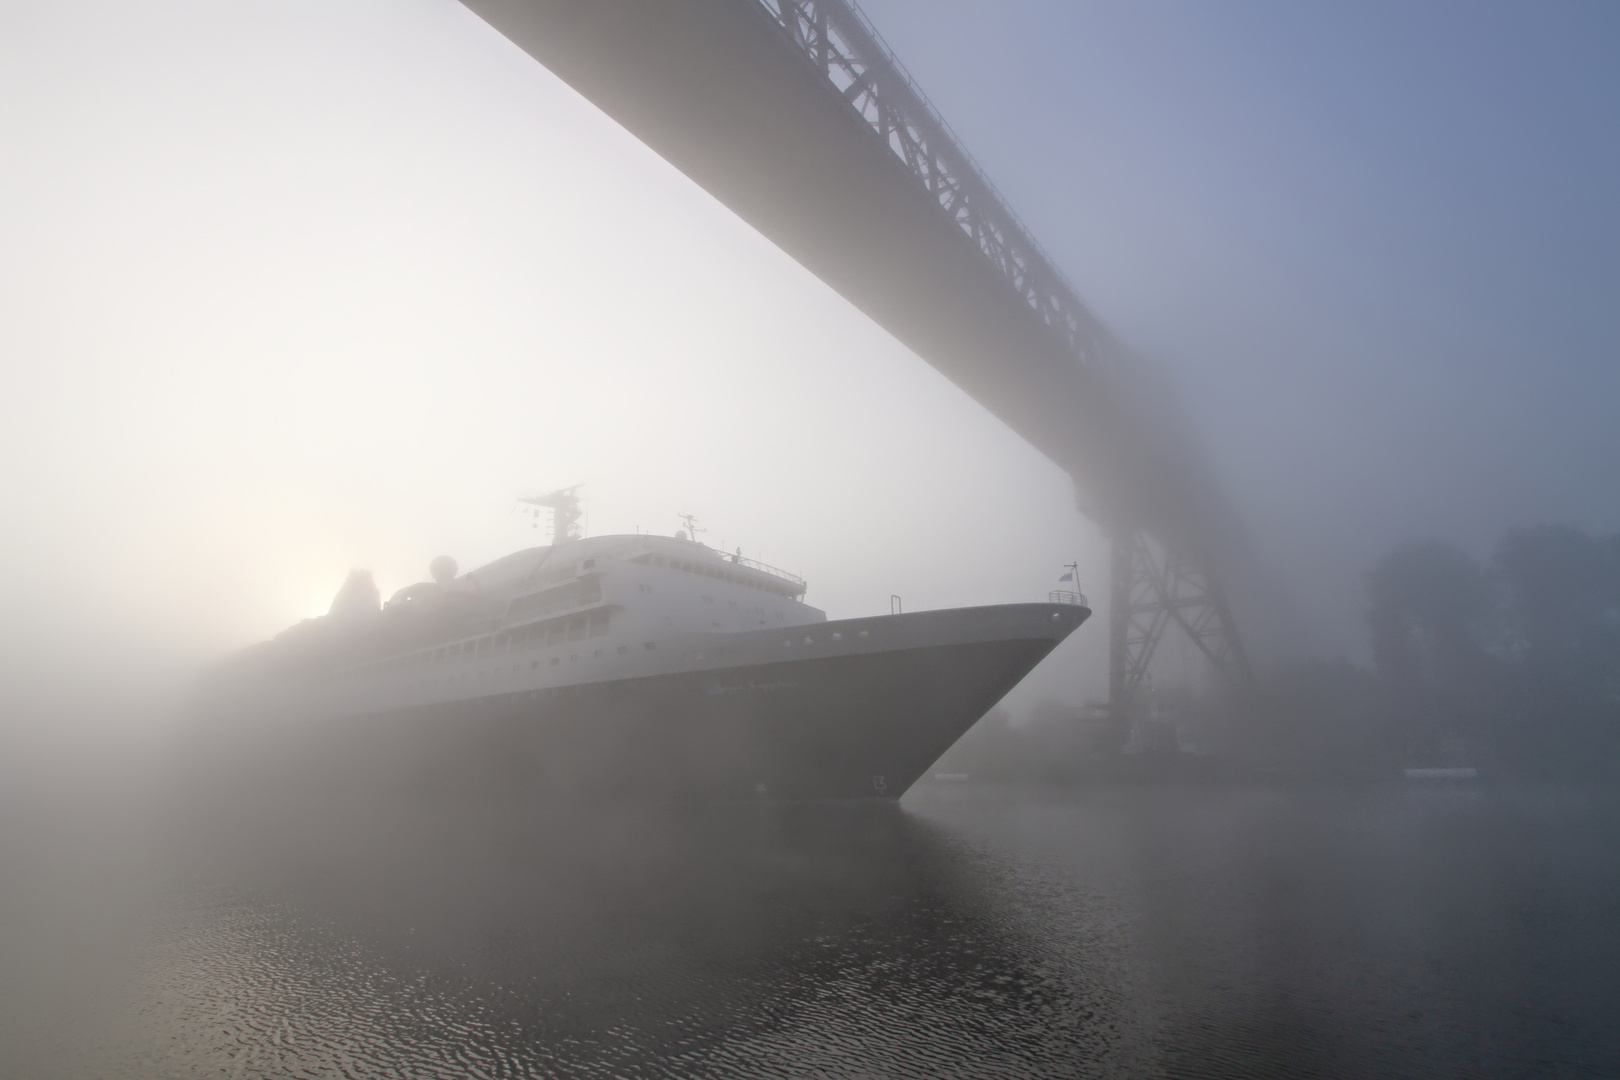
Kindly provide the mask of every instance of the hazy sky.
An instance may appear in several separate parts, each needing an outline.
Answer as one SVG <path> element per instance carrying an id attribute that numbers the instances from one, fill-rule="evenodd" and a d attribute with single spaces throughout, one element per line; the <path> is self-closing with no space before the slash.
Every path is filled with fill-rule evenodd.
<path id="1" fill-rule="evenodd" d="M 1620 5 L 1597 3 L 1073 3 L 868 0 L 863 6 L 918 81 L 1096 309 L 1117 331 L 1174 369 L 1257 540 L 1285 570 L 1291 590 L 1330 647 L 1355 647 L 1361 575 L 1383 549 L 1413 535 L 1451 539 L 1483 555 L 1505 529 L 1555 519 L 1610 532 L 1620 527 Z"/>
<path id="2" fill-rule="evenodd" d="M 806 575 L 812 601 L 836 617 L 885 611 L 892 591 L 912 607 L 1041 598 L 1071 557 L 1092 593 L 1103 593 L 1103 550 L 1060 473 L 916 358 L 453 0 L 300 0 L 226 4 L 198 2 L 8 4 L 0 47 L 0 490 L 9 520 L 0 548 L 17 580 L 3 621 L 9 678 L 92 647 L 98 655 L 179 662 L 258 638 L 325 607 L 350 566 L 371 567 L 386 594 L 418 578 L 439 552 L 470 565 L 543 538 L 510 513 L 514 495 L 583 482 L 591 532 L 675 529 L 678 510 L 698 514 L 719 542 Z M 1554 519 L 1620 529 L 1618 139 L 1620 9 L 1601 5 L 1197 5 L 869 0 L 865 10 L 1104 320 L 1175 371 L 1247 522 L 1326 649 L 1359 650 L 1359 580 L 1381 549 L 1412 535 L 1448 536 L 1482 552 L 1504 527 Z M 1080 631 L 1041 674 L 1043 693 L 1096 693 L 1107 636 L 1101 621 Z"/>

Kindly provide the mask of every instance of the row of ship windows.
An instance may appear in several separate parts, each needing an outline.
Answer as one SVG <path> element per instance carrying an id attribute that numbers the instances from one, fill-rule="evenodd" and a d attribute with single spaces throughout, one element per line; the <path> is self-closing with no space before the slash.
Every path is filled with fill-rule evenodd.
<path id="1" fill-rule="evenodd" d="M 835 642 L 842 641 L 844 634 L 839 631 L 832 631 L 829 638 Z M 869 631 L 863 629 L 856 632 L 857 639 L 865 639 L 869 637 Z M 803 645 L 813 645 L 816 639 L 812 636 L 808 635 L 803 638 Z M 792 637 L 783 640 L 783 647 L 788 648 L 792 647 L 794 643 Z"/>
<path id="2" fill-rule="evenodd" d="M 506 669 L 502 666 L 497 666 L 491 669 L 448 675 L 442 681 L 446 683 L 466 680 L 472 676 L 481 677 L 501 675 Z M 549 661 L 549 666 L 554 667 L 559 666 L 562 661 L 562 656 L 552 656 Z M 593 658 L 600 659 L 604 657 L 606 650 L 599 648 L 593 651 Z M 538 669 L 542 664 L 537 658 L 529 663 L 529 669 Z M 577 652 L 567 657 L 568 662 L 575 663 L 581 658 Z M 522 670 L 523 665 L 519 662 L 513 664 L 511 670 L 515 674 Z M 621 655 L 628 653 L 628 646 L 620 645 L 616 651 Z M 644 649 L 653 651 L 656 647 L 656 643 L 650 642 L 643 645 Z M 429 679 L 429 684 L 440 683 L 440 679 Z"/>
<path id="3" fill-rule="evenodd" d="M 662 556 L 647 553 L 633 558 L 628 561 L 646 565 L 663 566 L 667 565 L 672 569 L 721 580 L 757 589 L 788 598 L 791 598 L 797 594 L 787 589 L 775 588 L 751 575 L 744 575 L 715 567 L 676 559 L 667 560 Z"/>
<path id="4" fill-rule="evenodd" d="M 356 674 L 371 674 L 385 670 L 455 662 L 503 654 L 515 651 L 604 636 L 609 630 L 609 612 L 602 610 L 587 614 L 551 620 L 479 638 L 380 661 L 354 670 Z"/>

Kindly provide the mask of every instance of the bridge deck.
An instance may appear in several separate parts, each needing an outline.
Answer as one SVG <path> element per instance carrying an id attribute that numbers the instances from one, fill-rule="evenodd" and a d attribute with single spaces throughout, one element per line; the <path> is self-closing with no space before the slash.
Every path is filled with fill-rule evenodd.
<path id="1" fill-rule="evenodd" d="M 1077 478 L 1095 500 L 1111 488 L 1130 487 L 1120 477 L 1128 460 L 1115 412 L 1060 338 L 1038 318 L 896 156 L 815 68 L 803 61 L 757 0 L 464 0 L 466 5 L 742 217 Z"/>

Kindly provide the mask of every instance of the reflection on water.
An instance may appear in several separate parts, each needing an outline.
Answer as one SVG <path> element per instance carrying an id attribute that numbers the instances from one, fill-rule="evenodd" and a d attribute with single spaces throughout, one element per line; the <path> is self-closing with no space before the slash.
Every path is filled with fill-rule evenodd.
<path id="1" fill-rule="evenodd" d="M 103 1006 L 38 1027 L 26 1063 L 38 1076 L 1131 1076 L 1620 1075 L 1620 872 L 1612 855 L 1616 816 L 1609 800 L 1550 792 L 1110 789 L 1055 795 L 922 791 L 901 808 L 872 806 L 708 809 L 666 813 L 402 805 L 341 814 L 304 805 L 296 815 L 165 850 L 158 901 L 132 934 L 132 961 L 103 987 Z"/>

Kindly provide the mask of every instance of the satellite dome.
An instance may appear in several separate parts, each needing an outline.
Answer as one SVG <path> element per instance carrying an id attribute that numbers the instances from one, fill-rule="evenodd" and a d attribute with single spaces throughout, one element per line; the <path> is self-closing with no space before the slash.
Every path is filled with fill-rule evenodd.
<path id="1" fill-rule="evenodd" d="M 685 541 L 688 540 L 688 533 L 684 530 L 677 530 L 674 534 L 674 538 L 681 541 Z"/>
<path id="2" fill-rule="evenodd" d="M 447 555 L 442 555 L 433 559 L 430 565 L 430 575 L 435 582 L 442 584 L 448 583 L 456 577 L 458 567 L 455 559 Z"/>

